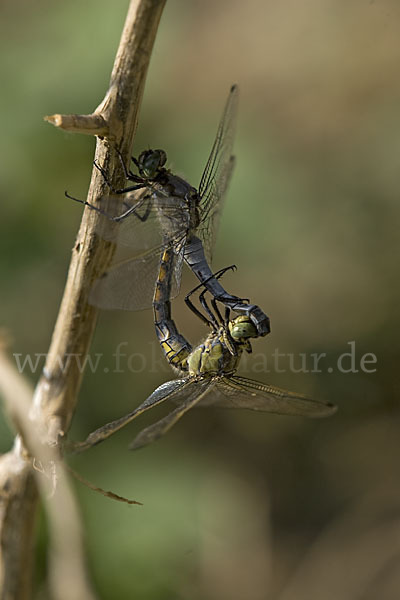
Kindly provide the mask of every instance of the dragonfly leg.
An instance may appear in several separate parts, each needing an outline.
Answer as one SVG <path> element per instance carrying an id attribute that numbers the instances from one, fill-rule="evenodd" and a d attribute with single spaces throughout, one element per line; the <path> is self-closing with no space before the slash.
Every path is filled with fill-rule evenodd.
<path id="1" fill-rule="evenodd" d="M 132 161 L 138 169 L 140 168 L 139 165 L 138 160 L 133 156 L 131 156 L 131 159 Z"/>
<path id="2" fill-rule="evenodd" d="M 129 207 L 126 211 L 117 217 L 113 218 L 116 222 L 123 220 L 132 214 L 142 222 L 146 221 L 151 211 L 151 195 L 149 194 L 145 196 L 134 205 Z M 136 212 L 139 207 L 143 204 L 145 200 L 148 200 L 147 204 L 146 209 L 143 215 L 141 215 L 137 212 Z M 128 204 L 122 203 L 126 206 Z"/>
<path id="3" fill-rule="evenodd" d="M 213 321 L 215 331 L 222 330 L 224 344 L 233 357 L 238 355 L 234 342 L 229 329 L 229 319 L 230 311 L 229 307 L 225 307 L 225 318 L 223 318 L 218 306 L 216 298 L 212 297 L 211 302 L 214 312 L 211 311 L 204 297 L 208 290 L 204 289 L 202 293 L 200 294 L 199 299 L 204 309 Z"/>
<path id="4" fill-rule="evenodd" d="M 120 151 L 118 148 L 116 148 L 122 168 L 124 172 L 125 178 L 128 180 L 134 181 L 137 183 L 143 182 L 142 178 L 135 174 L 129 169 L 127 167 Z M 132 156 L 131 159 L 137 167 L 137 161 Z"/>
<path id="5" fill-rule="evenodd" d="M 189 309 L 199 318 L 206 324 L 211 327 L 215 330 L 218 328 L 218 323 L 215 318 L 204 299 L 204 295 L 207 290 L 205 289 L 199 297 L 200 302 L 210 318 L 210 320 L 205 317 L 197 308 L 190 299 L 190 296 L 203 287 L 205 282 L 198 285 L 187 294 L 185 298 L 185 302 Z M 235 270 L 237 265 L 231 265 L 226 267 L 211 275 L 211 278 L 219 279 L 227 270 Z"/>
<path id="6" fill-rule="evenodd" d="M 211 302 L 212 306 L 215 312 L 215 315 L 209 307 L 205 298 L 205 294 L 209 291 L 205 288 L 199 297 L 199 300 L 205 311 L 206 311 L 213 323 L 215 332 L 221 327 L 223 331 L 223 335 L 224 343 L 232 356 L 237 356 L 237 351 L 235 346 L 234 341 L 230 333 L 228 324 L 229 322 L 229 308 L 226 308 L 225 313 L 225 321 L 222 316 L 217 303 L 217 301 L 213 296 Z"/>
<path id="7" fill-rule="evenodd" d="M 209 307 L 207 302 L 205 298 L 205 294 L 207 293 L 207 289 L 204 289 L 199 296 L 199 301 L 201 305 L 209 317 L 213 327 L 214 331 L 218 331 L 217 330 L 219 326 L 218 320 L 214 314 Z M 217 307 L 215 307 L 217 315 L 217 317 L 219 316 L 219 312 Z"/>
<path id="8" fill-rule="evenodd" d="M 227 328 L 230 318 L 230 308 L 227 306 L 225 306 L 225 315 L 223 318 L 217 303 L 218 301 L 216 298 L 212 297 L 211 302 L 213 308 L 215 313 L 216 314 L 219 321 L 219 325 L 225 327 L 223 328 Z"/>
<path id="9" fill-rule="evenodd" d="M 80 203 L 101 214 L 110 220 L 114 222 L 119 222 L 127 217 L 132 214 L 141 221 L 146 221 L 150 213 L 151 209 L 151 204 L 152 203 L 148 202 L 145 213 L 141 215 L 136 212 L 138 207 L 142 204 L 145 199 L 151 198 L 150 194 L 146 196 L 136 204 L 128 208 L 122 215 L 114 216 L 98 207 L 88 202 L 72 196 L 66 191 L 64 193 L 67 198 L 75 201 Z"/>
<path id="10" fill-rule="evenodd" d="M 227 325 L 229 323 L 230 319 L 230 310 L 229 306 L 225 306 L 225 324 Z"/>
<path id="11" fill-rule="evenodd" d="M 95 161 L 94 159 L 93 164 L 98 171 L 100 172 L 104 179 L 107 184 L 114 193 L 114 191 L 113 186 L 109 180 L 105 170 L 98 164 L 96 160 Z"/>
<path id="12" fill-rule="evenodd" d="M 94 160 L 93 164 L 97 170 L 101 173 L 106 183 L 114 194 L 122 194 L 137 190 L 142 189 L 146 187 L 146 183 L 140 178 L 134 180 L 138 182 L 134 185 L 123 188 L 115 188 L 109 180 L 105 170 Z M 132 178 L 127 178 L 130 179 Z"/>
<path id="13" fill-rule="evenodd" d="M 185 246 L 185 260 L 192 270 L 202 283 L 197 287 L 205 286 L 215 299 L 239 314 L 248 316 L 257 329 L 258 336 L 264 336 L 270 333 L 270 321 L 268 316 L 256 305 L 250 304 L 248 299 L 240 298 L 227 293 L 218 280 L 218 276 L 213 276 L 204 255 L 204 251 L 200 240 L 194 236 Z"/>
<path id="14" fill-rule="evenodd" d="M 214 279 L 218 279 L 223 276 L 226 271 L 230 270 L 235 271 L 237 268 L 237 266 L 233 264 L 231 266 L 225 267 L 214 273 L 213 273 L 189 292 L 188 296 L 192 295 L 194 293 L 198 290 L 203 287 L 205 287 L 209 280 Z"/>
<path id="15" fill-rule="evenodd" d="M 66 191 L 64 193 L 67 198 L 75 201 L 80 203 L 101 214 L 107 218 L 112 221 L 114 221 L 118 220 L 118 217 L 114 217 L 105 211 L 104 211 L 98 207 L 87 202 L 88 201 L 81 200 L 72 196 Z"/>
<path id="16" fill-rule="evenodd" d="M 213 296 L 225 304 L 230 304 L 231 306 L 236 303 L 243 303 L 247 300 L 227 293 L 217 279 L 212 273 L 205 256 L 203 244 L 199 238 L 192 234 L 185 245 L 184 259 L 201 283 L 201 285 L 205 285 Z"/>
<path id="17" fill-rule="evenodd" d="M 238 355 L 235 344 L 230 332 L 229 328 L 230 314 L 230 310 L 229 306 L 225 306 L 225 314 L 223 318 L 219 309 L 216 298 L 212 297 L 211 303 L 215 312 L 216 313 L 223 331 L 223 336 L 224 342 L 228 349 L 230 353 L 234 356 Z"/>
<path id="18" fill-rule="evenodd" d="M 213 329 L 213 323 L 204 316 L 197 308 L 190 299 L 190 295 L 194 292 L 192 291 L 187 294 L 184 300 L 189 309 L 208 326 L 212 327 Z"/>

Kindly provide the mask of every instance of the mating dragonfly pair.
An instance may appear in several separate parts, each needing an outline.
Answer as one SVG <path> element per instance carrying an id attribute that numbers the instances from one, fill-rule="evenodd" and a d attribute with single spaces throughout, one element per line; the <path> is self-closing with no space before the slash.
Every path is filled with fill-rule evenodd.
<path id="1" fill-rule="evenodd" d="M 133 184 L 120 190 L 112 187 L 103 168 L 95 163 L 112 191 L 107 204 L 120 214 L 109 214 L 101 208 L 69 196 L 102 214 L 116 224 L 103 238 L 116 243 L 117 250 L 113 265 L 95 282 L 89 297 L 90 303 L 101 308 L 127 309 L 134 310 L 153 306 L 156 333 L 167 360 L 183 377 L 160 385 L 145 401 L 130 413 L 92 432 L 84 442 L 75 444 L 75 450 L 81 451 L 101 442 L 147 410 L 167 400 L 178 404 L 177 408 L 155 424 L 142 431 L 135 439 L 130 448 L 138 448 L 157 439 L 168 431 L 188 410 L 197 405 L 247 409 L 282 414 L 312 416 L 326 416 L 334 412 L 335 406 L 235 375 L 242 351 L 251 352 L 250 340 L 270 333 L 269 319 L 259 307 L 242 298 L 230 294 L 221 286 L 220 279 L 226 268 L 214 274 L 209 266 L 223 200 L 234 166 L 232 153 L 234 129 L 238 98 L 238 86 L 233 86 L 230 91 L 211 152 L 197 190 L 165 168 L 166 156 L 164 150 L 148 150 L 133 158 L 138 174 L 127 168 L 120 156 L 126 179 Z M 178 331 L 171 315 L 171 300 L 179 291 L 183 261 L 187 263 L 201 283 L 185 299 L 188 306 L 212 331 L 195 350 Z M 199 289 L 199 300 L 204 312 L 195 307 L 190 297 Z M 120 260 L 127 247 L 133 256 Z M 225 306 L 225 316 L 221 314 L 218 301 Z M 211 307 L 206 299 L 207 291 L 212 296 Z M 239 314 L 230 319 L 231 311 Z"/>

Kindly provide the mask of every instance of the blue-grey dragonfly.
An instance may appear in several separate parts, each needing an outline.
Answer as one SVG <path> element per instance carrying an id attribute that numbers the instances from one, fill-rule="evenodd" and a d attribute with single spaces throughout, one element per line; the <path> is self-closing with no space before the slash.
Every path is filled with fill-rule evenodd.
<path id="1" fill-rule="evenodd" d="M 134 310 L 151 307 L 160 258 L 164 248 L 171 246 L 175 254 L 174 267 L 170 294 L 172 299 L 179 292 L 183 262 L 187 263 L 200 281 L 204 283 L 213 296 L 239 314 L 248 316 L 255 326 L 258 335 L 265 335 L 270 332 L 269 319 L 260 308 L 239 297 L 229 294 L 212 274 L 210 264 L 223 201 L 235 162 L 232 153 L 238 98 L 238 89 L 235 84 L 230 90 L 213 145 L 197 190 L 165 167 L 167 157 L 164 149 L 146 150 L 132 160 L 137 170 L 136 174 L 121 161 L 125 176 L 132 185 L 119 189 L 114 189 L 109 182 L 105 170 L 96 164 L 110 187 L 111 193 L 107 197 L 110 214 L 99 207 L 71 197 L 108 217 L 114 224 L 106 229 L 105 238 L 116 243 L 116 252 L 112 266 L 95 282 L 88 301 L 99 308 Z"/>

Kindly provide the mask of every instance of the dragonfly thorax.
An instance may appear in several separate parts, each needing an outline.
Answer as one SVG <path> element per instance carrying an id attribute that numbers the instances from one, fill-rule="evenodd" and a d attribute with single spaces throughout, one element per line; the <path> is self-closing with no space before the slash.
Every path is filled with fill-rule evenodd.
<path id="1" fill-rule="evenodd" d="M 188 370 L 190 376 L 205 376 L 211 377 L 225 373 L 234 371 L 237 366 L 239 355 L 233 356 L 224 341 L 222 331 L 218 331 L 209 335 L 198 347 L 194 349 L 187 359 Z"/>
<path id="2" fill-rule="evenodd" d="M 257 332 L 255 327 L 247 316 L 240 316 L 229 322 L 228 329 L 224 326 L 209 335 L 204 342 L 194 349 L 187 359 L 188 370 L 191 376 L 205 376 L 226 375 L 235 371 L 243 351 L 251 352 L 251 346 L 249 340 L 252 337 L 257 337 Z"/>

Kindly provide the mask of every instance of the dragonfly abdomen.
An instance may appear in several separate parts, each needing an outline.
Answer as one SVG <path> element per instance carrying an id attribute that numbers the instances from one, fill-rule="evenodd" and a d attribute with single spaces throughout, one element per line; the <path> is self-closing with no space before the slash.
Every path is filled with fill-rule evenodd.
<path id="1" fill-rule="evenodd" d="M 227 299 L 231 299 L 234 302 L 239 300 L 238 298 L 227 293 L 218 280 L 213 274 L 205 256 L 203 244 L 197 236 L 192 235 L 186 243 L 184 253 L 184 259 L 193 272 L 199 280 L 210 292 L 215 298 L 223 297 Z"/>
<path id="2" fill-rule="evenodd" d="M 181 335 L 178 332 L 171 315 L 171 304 L 169 299 L 171 294 L 171 284 L 175 254 L 171 246 L 163 251 L 161 258 L 159 272 L 156 284 L 153 301 L 153 310 L 156 334 L 160 344 L 161 348 L 170 364 L 174 367 L 184 372 L 188 371 L 187 358 L 191 354 L 192 348 L 188 341 Z"/>

